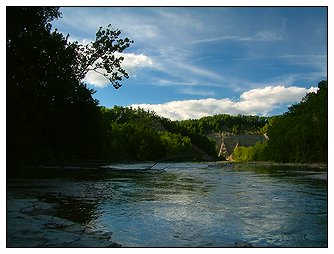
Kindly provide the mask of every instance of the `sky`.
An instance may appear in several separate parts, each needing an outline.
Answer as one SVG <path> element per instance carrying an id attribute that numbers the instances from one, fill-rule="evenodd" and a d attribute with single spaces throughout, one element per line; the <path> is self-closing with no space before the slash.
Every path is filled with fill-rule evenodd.
<path id="1" fill-rule="evenodd" d="M 127 37 L 135 41 L 124 53 L 123 67 L 129 74 L 130 78 L 123 81 L 121 89 L 115 90 L 108 80 L 94 72 L 88 73 L 84 81 L 97 92 L 92 96 L 99 100 L 101 106 L 112 107 L 116 105 L 138 107 L 153 110 L 160 115 L 175 120 L 195 118 L 217 114 L 238 114 L 267 116 L 279 114 L 287 111 L 289 106 L 298 102 L 309 92 L 316 92 L 318 82 L 327 78 L 327 8 L 322 7 L 151 7 L 61 7 L 62 17 L 51 24 L 61 32 L 70 35 L 69 40 L 87 43 L 94 40 L 96 32 L 100 26 L 105 27 L 110 23 L 114 28 L 122 30 L 121 38 Z"/>

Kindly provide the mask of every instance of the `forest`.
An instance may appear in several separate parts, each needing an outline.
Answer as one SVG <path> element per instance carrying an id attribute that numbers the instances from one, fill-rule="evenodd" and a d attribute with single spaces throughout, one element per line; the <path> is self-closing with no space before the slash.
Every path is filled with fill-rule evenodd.
<path id="1" fill-rule="evenodd" d="M 196 160 L 218 160 L 215 142 L 208 137 L 210 133 L 218 133 L 225 132 L 235 134 L 266 133 L 269 138 L 268 142 L 247 148 L 239 147 L 234 150 L 233 157 L 236 161 L 268 160 L 286 162 L 326 162 L 328 154 L 327 81 L 320 81 L 318 93 L 310 93 L 299 103 L 290 107 L 288 112 L 282 115 L 273 117 L 218 115 L 182 121 L 174 121 L 158 116 L 155 112 L 119 106 L 108 108 L 101 106 L 97 100 L 93 98 L 94 90 L 89 88 L 82 80 L 89 70 L 97 71 L 103 67 L 107 72 L 103 74 L 116 89 L 120 89 L 122 80 L 129 77 L 126 71 L 121 67 L 122 57 L 115 57 L 115 52 L 123 52 L 134 42 L 128 38 L 120 38 L 122 31 L 114 29 L 110 26 L 98 29 L 95 40 L 89 44 L 83 45 L 68 40 L 69 35 L 65 36 L 52 28 L 50 22 L 62 16 L 57 7 L 7 7 L 6 51 L 7 55 L 6 114 L 6 143 L 7 165 L 12 168 L 27 165 L 54 164 L 88 161 L 150 161 L 171 160 L 175 161 Z"/>
<path id="2" fill-rule="evenodd" d="M 262 133 L 266 133 L 269 139 L 266 143 L 259 143 L 252 147 L 239 147 L 234 150 L 233 158 L 238 161 L 261 161 L 296 162 L 308 163 L 313 162 L 327 162 L 328 158 L 328 86 L 327 81 L 322 81 L 318 83 L 318 89 L 317 93 L 309 93 L 298 103 L 289 107 L 289 111 L 281 115 L 270 118 L 268 122 L 261 130 Z"/>

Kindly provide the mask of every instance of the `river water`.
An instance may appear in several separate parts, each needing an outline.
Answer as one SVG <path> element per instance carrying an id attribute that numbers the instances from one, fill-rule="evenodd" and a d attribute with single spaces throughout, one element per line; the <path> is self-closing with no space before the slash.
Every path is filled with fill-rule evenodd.
<path id="1" fill-rule="evenodd" d="M 57 217 L 72 221 L 100 232 L 112 232 L 112 240 L 126 247 L 229 247 L 250 245 L 257 247 L 327 247 L 327 178 L 326 169 L 275 165 L 212 163 L 159 163 L 150 170 L 138 170 L 146 167 L 150 164 L 123 164 L 90 168 L 43 169 L 24 177 L 12 178 L 7 187 L 7 192 L 14 196 L 19 194 L 21 198 L 36 198 L 50 204 L 56 204 L 54 213 Z M 7 221 L 7 227 L 11 226 L 12 221 Z"/>

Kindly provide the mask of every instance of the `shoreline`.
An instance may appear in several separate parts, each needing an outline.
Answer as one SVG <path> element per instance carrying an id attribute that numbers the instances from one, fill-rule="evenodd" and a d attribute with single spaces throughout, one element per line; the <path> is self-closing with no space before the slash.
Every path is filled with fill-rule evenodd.
<path id="1" fill-rule="evenodd" d="M 313 168 L 324 169 L 328 170 L 328 163 L 324 163 L 320 162 L 316 163 L 294 163 L 290 162 L 286 163 L 280 162 L 260 161 L 255 161 L 251 162 L 229 162 L 233 165 L 234 164 L 244 164 L 242 165 L 248 164 L 254 166 L 268 166 L 268 167 L 273 166 L 277 166 L 296 167 L 302 167 Z"/>
<path id="2" fill-rule="evenodd" d="M 102 161 L 90 163 L 70 163 L 66 164 L 66 163 L 48 165 L 48 164 L 42 165 L 44 164 L 32 166 L 25 166 L 24 168 L 70 168 L 76 169 L 77 168 L 86 168 L 88 169 L 93 168 L 110 165 L 114 165 L 123 164 L 127 165 L 136 164 L 150 164 L 171 163 L 207 163 L 230 164 L 245 164 L 271 166 L 295 166 L 316 167 L 323 168 L 328 167 L 328 163 L 322 162 L 303 163 L 295 162 L 286 162 L 264 161 L 258 161 L 240 162 L 236 161 L 218 160 L 205 160 L 201 161 L 189 160 L 180 160 L 182 161 L 176 160 L 177 161 L 169 160 L 165 160 L 161 161 L 116 161 L 112 162 L 106 161 Z"/>

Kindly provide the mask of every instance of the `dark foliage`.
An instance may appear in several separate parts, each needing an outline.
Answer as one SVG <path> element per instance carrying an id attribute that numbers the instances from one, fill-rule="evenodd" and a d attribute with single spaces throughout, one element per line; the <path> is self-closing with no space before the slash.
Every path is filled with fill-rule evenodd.
<path id="1" fill-rule="evenodd" d="M 96 34 L 96 40 L 86 45 L 81 45 L 77 42 L 69 42 L 67 37 L 56 30 L 52 31 L 50 22 L 60 17 L 59 7 L 7 7 L 7 32 L 6 36 L 7 62 L 7 82 L 6 86 L 7 106 L 7 163 L 11 167 L 30 164 L 53 163 L 99 159 L 112 161 L 127 160 L 201 160 L 204 156 L 216 158 L 215 143 L 206 137 L 213 132 L 229 132 L 233 134 L 256 133 L 268 133 L 269 143 L 259 144 L 252 148 L 239 148 L 234 155 L 242 160 L 267 160 L 303 162 L 327 161 L 328 148 L 327 133 L 327 103 L 328 97 L 326 81 L 319 82 L 319 92 L 308 94 L 300 103 L 289 108 L 289 112 L 281 116 L 269 118 L 254 116 L 233 116 L 222 114 L 199 119 L 174 122 L 146 110 L 121 107 L 109 109 L 98 106 L 98 101 L 92 97 L 95 91 L 89 88 L 82 81 L 89 70 L 100 73 L 117 89 L 121 86 L 120 81 L 129 76 L 120 64 L 124 59 L 121 54 L 134 41 L 119 38 L 121 31 L 108 26 L 105 30 L 101 26 Z"/>
<path id="2" fill-rule="evenodd" d="M 110 109 L 101 106 L 104 128 L 107 132 L 104 156 L 106 160 L 119 161 L 165 160 L 201 160 L 203 157 L 196 148 L 201 150 L 213 157 L 215 157 L 214 143 L 210 141 L 204 136 L 190 132 L 184 128 L 180 127 L 177 123 L 156 115 L 155 112 L 142 110 L 141 108 L 136 109 L 116 106 Z"/>
<path id="3" fill-rule="evenodd" d="M 328 158 L 328 92 L 327 81 L 321 81 L 318 85 L 319 90 L 315 93 L 309 93 L 303 98 L 301 102 L 290 107 L 288 112 L 282 115 L 272 118 L 266 126 L 261 131 L 267 132 L 269 139 L 267 143 L 261 144 L 248 148 L 242 147 L 236 148 L 233 154 L 233 158 L 239 161 L 266 160 L 271 160 L 281 162 L 327 162 Z"/>
<path id="4" fill-rule="evenodd" d="M 267 123 L 268 119 L 265 117 L 240 115 L 234 116 L 226 114 L 218 114 L 218 115 L 203 117 L 199 119 L 193 119 L 181 121 L 180 125 L 185 127 L 193 133 L 197 133 L 203 135 L 205 135 L 213 131 L 216 132 L 228 132 L 234 134 L 259 133 L 260 129 Z"/>
<path id="5" fill-rule="evenodd" d="M 327 162 L 328 150 L 328 94 L 327 81 L 321 81 L 318 85 L 319 90 L 315 93 L 310 93 L 305 96 L 300 103 L 297 104 L 290 107 L 288 112 L 274 120 L 271 127 L 268 130 L 269 141 L 268 144 L 269 158 L 276 161 L 289 162 Z"/>
<path id="6" fill-rule="evenodd" d="M 93 90 L 88 88 L 81 80 L 89 70 L 97 71 L 103 65 L 109 66 L 105 74 L 116 89 L 120 86 L 119 82 L 123 77 L 128 78 L 127 73 L 120 67 L 121 57 L 117 58 L 113 55 L 114 51 L 121 52 L 130 45 L 131 41 L 127 39 L 118 39 L 120 31 L 100 28 L 96 36 L 96 41 L 86 46 L 79 45 L 77 42 L 71 43 L 58 30 L 52 31 L 50 22 L 61 15 L 57 7 L 7 7 L 7 34 L 6 39 L 7 57 L 7 162 L 11 165 L 26 164 L 40 162 L 66 159 L 95 158 L 99 156 L 103 138 L 102 121 L 97 101 L 92 98 Z M 95 63 L 101 56 L 102 62 Z"/>

